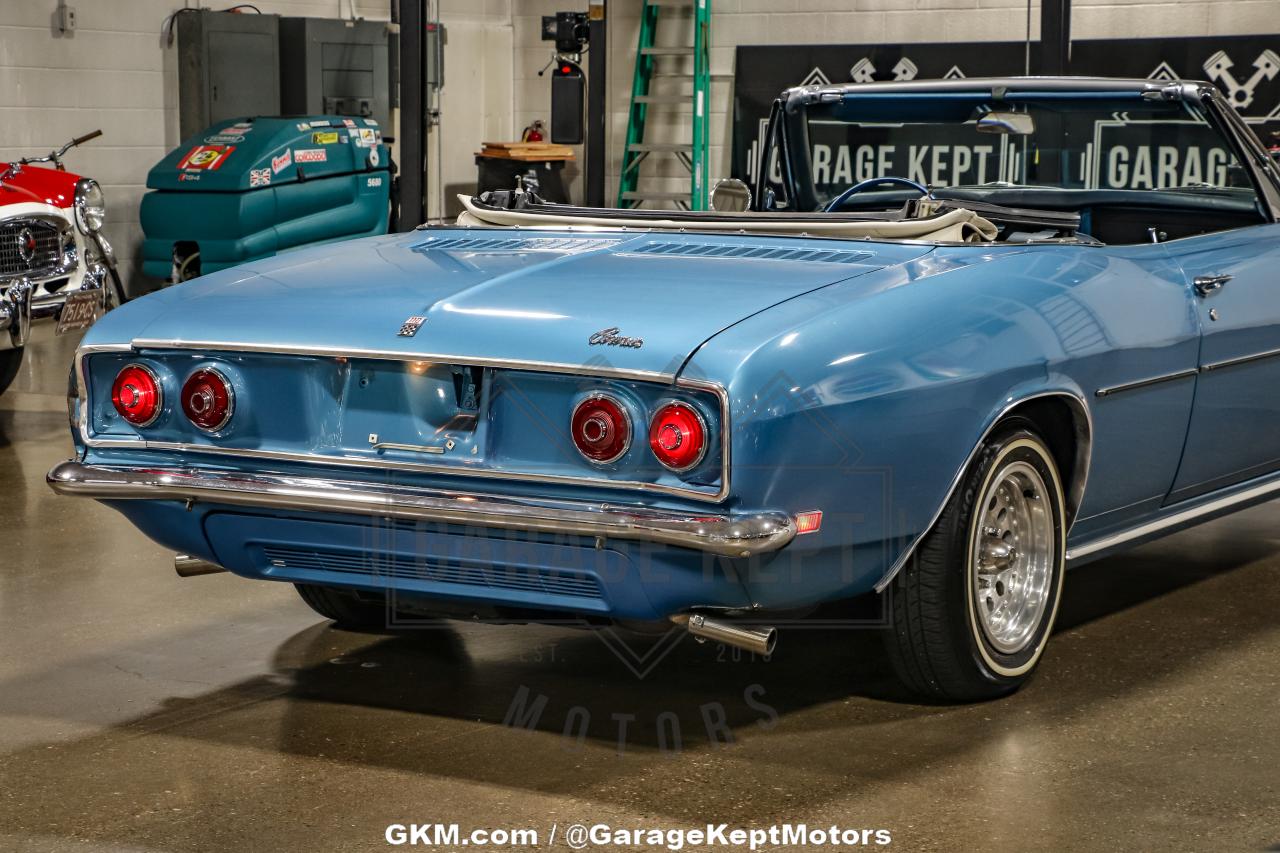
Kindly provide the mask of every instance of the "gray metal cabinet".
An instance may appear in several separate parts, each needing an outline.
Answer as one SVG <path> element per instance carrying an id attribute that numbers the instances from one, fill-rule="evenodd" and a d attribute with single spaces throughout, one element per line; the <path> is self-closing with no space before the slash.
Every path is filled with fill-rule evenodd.
<path id="1" fill-rule="evenodd" d="M 274 15 L 222 13 L 202 10 L 181 13 L 176 17 L 179 63 L 179 106 L 180 136 L 185 139 L 217 122 L 241 116 L 274 115 L 281 113 L 279 17 Z"/>
<path id="2" fill-rule="evenodd" d="M 285 114 L 333 114 L 375 118 L 385 129 L 390 123 L 390 87 L 388 67 L 388 31 L 385 22 L 285 17 L 280 20 L 280 34 L 282 109 Z"/>

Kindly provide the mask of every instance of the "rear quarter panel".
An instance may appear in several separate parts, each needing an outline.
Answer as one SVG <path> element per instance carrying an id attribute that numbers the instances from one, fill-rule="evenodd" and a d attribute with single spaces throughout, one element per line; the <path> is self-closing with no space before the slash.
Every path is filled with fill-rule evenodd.
<path id="1" fill-rule="evenodd" d="M 797 512 L 819 509 L 825 513 L 821 532 L 804 537 L 759 567 L 753 594 L 760 604 L 781 606 L 838 592 L 854 595 L 881 582 L 932 522 L 978 442 L 1003 411 L 1020 400 L 1048 392 L 1066 393 L 1085 403 L 1092 420 L 1091 472 L 1078 519 L 1109 514 L 1166 493 L 1180 458 L 1194 380 L 1157 386 L 1137 396 L 1096 399 L 1096 389 L 1195 365 L 1199 333 L 1182 275 L 1159 245 L 1112 248 L 1045 245 L 1016 247 L 941 247 L 924 257 L 801 297 L 744 321 L 713 339 L 692 357 L 684 376 L 731 376 L 733 492 L 739 502 Z"/>

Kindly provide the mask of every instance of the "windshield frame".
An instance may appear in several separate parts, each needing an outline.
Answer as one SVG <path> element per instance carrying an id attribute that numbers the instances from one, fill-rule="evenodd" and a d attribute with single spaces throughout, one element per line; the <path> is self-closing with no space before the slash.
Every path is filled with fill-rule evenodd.
<path id="1" fill-rule="evenodd" d="M 1171 83 L 1083 78 L 1012 78 L 1000 80 L 956 80 L 798 87 L 784 91 L 773 105 L 754 171 L 753 210 L 770 210 L 769 166 L 777 159 L 788 210 L 820 213 L 821 204 L 812 179 L 813 170 L 807 142 L 809 106 L 867 97 L 950 95 L 986 96 L 994 100 L 1026 100 L 1030 95 L 1053 100 L 1132 96 L 1136 98 L 1180 101 L 1203 115 L 1207 124 L 1215 131 L 1246 172 L 1263 213 L 1271 222 L 1280 221 L 1280 175 L 1275 162 L 1247 125 L 1208 83 Z"/>

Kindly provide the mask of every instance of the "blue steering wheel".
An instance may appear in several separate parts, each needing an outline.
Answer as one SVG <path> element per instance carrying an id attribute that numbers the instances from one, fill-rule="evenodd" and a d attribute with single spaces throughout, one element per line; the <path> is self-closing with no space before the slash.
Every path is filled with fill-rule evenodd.
<path id="1" fill-rule="evenodd" d="M 926 186 L 909 179 L 891 176 L 885 176 L 860 182 L 848 188 L 835 198 L 824 208 L 824 212 L 832 212 L 837 210 L 847 202 L 853 196 L 869 188 L 885 184 L 894 184 L 901 185 L 918 190 L 923 197 L 931 197 L 931 192 Z"/>

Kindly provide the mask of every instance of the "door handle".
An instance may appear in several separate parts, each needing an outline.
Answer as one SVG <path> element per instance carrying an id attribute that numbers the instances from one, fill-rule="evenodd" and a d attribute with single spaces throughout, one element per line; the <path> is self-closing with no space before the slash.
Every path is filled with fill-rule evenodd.
<path id="1" fill-rule="evenodd" d="M 1199 297 L 1203 298 L 1220 289 L 1233 277 L 1229 274 L 1217 274 L 1219 275 L 1198 276 L 1194 278 L 1193 285 L 1196 293 Z"/>

